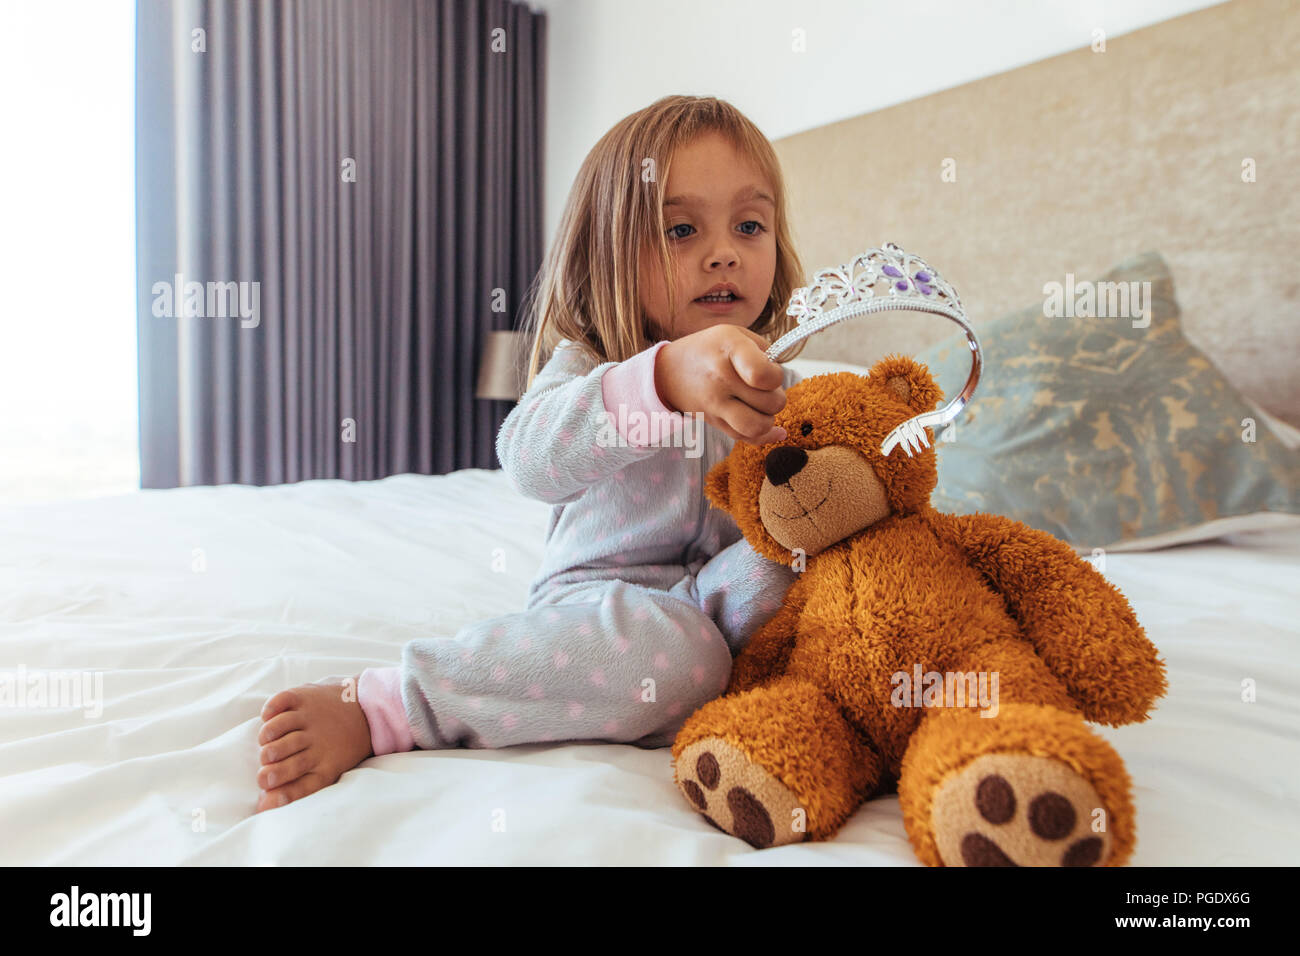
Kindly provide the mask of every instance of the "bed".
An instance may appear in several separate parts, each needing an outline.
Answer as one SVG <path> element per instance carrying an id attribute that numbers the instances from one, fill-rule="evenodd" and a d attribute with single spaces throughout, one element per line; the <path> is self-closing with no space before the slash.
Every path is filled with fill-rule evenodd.
<path id="1" fill-rule="evenodd" d="M 403 753 L 368 759 L 333 786 L 285 807 L 255 815 L 259 710 L 280 689 L 396 663 L 404 642 L 519 609 L 540 560 L 550 506 L 518 496 L 501 471 L 466 470 L 439 477 L 402 475 L 364 483 L 324 480 L 262 488 L 234 485 L 154 491 L 103 499 L 0 508 L 0 669 L 78 673 L 102 707 L 0 707 L 0 863 L 50 865 L 538 864 L 917 865 L 893 796 L 867 802 L 833 841 L 758 851 L 710 827 L 673 785 L 669 751 L 593 743 Z M 1189 335 L 1259 408 L 1300 424 L 1296 285 L 1253 278 L 1252 262 L 1295 260 L 1297 196 L 1280 169 L 1300 124 L 1287 39 L 1300 28 L 1281 0 L 1220 5 L 1110 40 L 1105 55 L 1080 50 L 778 141 L 805 267 L 829 266 L 866 247 L 892 240 L 933 260 L 957 286 L 982 336 L 990 319 L 1039 297 L 1044 280 L 1089 275 L 1145 248 L 1165 253 L 1169 322 L 1178 319 L 1171 278 L 1177 276 Z M 1213 539 L 1180 527 L 1132 534 L 1066 527 L 1102 549 L 1105 576 L 1125 593 L 1167 663 L 1170 691 L 1145 724 L 1099 729 L 1123 756 L 1134 782 L 1139 834 L 1133 865 L 1292 865 L 1300 851 L 1300 532 L 1293 465 L 1278 454 L 1245 489 L 1262 500 L 1234 508 Z M 866 332 L 867 325 L 814 337 L 803 358 L 868 364 L 882 351 L 939 348 L 952 327 L 940 321 Z M 972 437 L 996 424 L 993 364 L 949 454 L 1008 447 L 1007 436 Z M 1044 129 L 1099 128 L 1118 115 L 1125 120 L 1044 156 Z M 1219 437 L 1202 449 L 1206 462 L 1243 443 Z M 1259 182 L 1241 181 L 1242 156 L 1259 161 Z M 1291 511 L 1266 499 L 1289 480 Z M 954 182 L 938 178 L 945 156 L 957 161 Z M 1244 414 L 1232 407 L 1219 417 L 1233 430 Z M 1129 269 L 1139 279 L 1160 263 L 1142 260 Z M 972 237 L 998 237 L 996 256 Z M 928 130 L 946 131 L 941 149 Z"/>
<path id="2" fill-rule="evenodd" d="M 400 475 L 374 482 L 314 481 L 264 488 L 233 485 L 169 490 L 0 511 L 0 657 L 5 667 L 102 672 L 102 715 L 83 697 L 81 707 L 0 710 L 0 863 L 93 865 L 572 864 L 815 864 L 916 865 L 894 796 L 868 802 L 833 841 L 759 851 L 710 827 L 680 796 L 673 783 L 669 751 L 593 743 L 404 753 L 371 758 L 326 789 L 280 809 L 255 815 L 258 713 L 268 696 L 285 687 L 397 662 L 404 641 L 429 633 L 450 636 L 477 617 L 517 610 L 540 559 L 549 506 L 518 496 L 500 471 L 466 470 L 443 476 Z M 1297 772 L 1300 762 L 1300 680 L 1295 585 L 1300 578 L 1300 524 L 1168 549 L 1109 555 L 1104 574 L 1127 594 L 1168 664 L 1171 689 L 1148 723 L 1100 731 L 1122 752 L 1134 780 L 1139 823 L 1135 865 L 1290 865 L 1300 847 Z M 1257 680 L 1257 702 L 1242 703 L 1242 678 Z M 505 549 L 505 573 L 489 570 L 497 547 Z"/>

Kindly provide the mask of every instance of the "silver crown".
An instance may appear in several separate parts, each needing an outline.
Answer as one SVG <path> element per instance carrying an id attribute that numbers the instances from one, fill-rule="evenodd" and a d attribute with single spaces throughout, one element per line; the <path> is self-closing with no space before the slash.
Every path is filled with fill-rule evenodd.
<path id="1" fill-rule="evenodd" d="M 767 357 L 776 362 L 797 343 L 826 328 L 856 316 L 890 310 L 927 312 L 942 315 L 962 327 L 973 356 L 969 379 L 955 398 L 941 409 L 913 417 L 892 430 L 882 443 L 881 454 L 888 455 L 901 444 L 909 456 L 930 444 L 925 428 L 950 423 L 968 404 L 982 373 L 983 360 L 979 344 L 955 290 L 935 269 L 919 257 L 908 253 L 892 242 L 880 248 L 871 248 L 840 267 L 818 271 L 811 285 L 793 291 L 786 313 L 796 318 L 797 326 L 778 339 L 767 351 Z"/>

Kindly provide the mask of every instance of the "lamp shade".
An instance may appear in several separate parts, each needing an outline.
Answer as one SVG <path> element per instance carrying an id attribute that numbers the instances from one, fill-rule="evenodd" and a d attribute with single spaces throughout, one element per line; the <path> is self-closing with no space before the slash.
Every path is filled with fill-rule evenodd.
<path id="1" fill-rule="evenodd" d="M 516 401 L 522 394 L 525 377 L 524 360 L 526 336 L 520 331 L 490 331 L 481 357 L 475 394 L 477 398 Z"/>

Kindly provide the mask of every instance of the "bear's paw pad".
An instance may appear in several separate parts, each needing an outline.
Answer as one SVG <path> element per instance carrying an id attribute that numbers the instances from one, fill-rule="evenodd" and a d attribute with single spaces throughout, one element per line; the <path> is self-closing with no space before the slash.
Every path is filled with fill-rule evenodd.
<path id="1" fill-rule="evenodd" d="M 713 736 L 702 739 L 685 748 L 676 762 L 678 785 L 687 798 L 711 825 L 759 849 L 802 841 L 805 837 L 806 817 L 800 802 L 785 785 L 737 747 L 720 737 Z"/>
<path id="2" fill-rule="evenodd" d="M 932 801 L 931 821 L 938 851 L 946 866 L 1091 866 L 1103 864 L 1111 851 L 1110 818 L 1094 786 L 1083 776 L 1054 758 L 1025 754 L 992 753 L 978 757 L 942 782 Z"/>

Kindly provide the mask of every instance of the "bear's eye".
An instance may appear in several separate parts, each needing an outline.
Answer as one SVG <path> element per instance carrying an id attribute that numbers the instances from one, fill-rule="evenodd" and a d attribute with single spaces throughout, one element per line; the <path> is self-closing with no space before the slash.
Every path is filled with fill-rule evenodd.
<path id="1" fill-rule="evenodd" d="M 813 429 L 813 425 L 809 422 L 803 422 L 801 426 L 801 434 L 806 437 Z"/>

